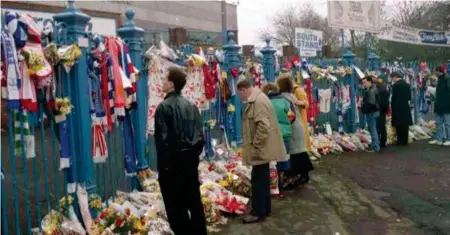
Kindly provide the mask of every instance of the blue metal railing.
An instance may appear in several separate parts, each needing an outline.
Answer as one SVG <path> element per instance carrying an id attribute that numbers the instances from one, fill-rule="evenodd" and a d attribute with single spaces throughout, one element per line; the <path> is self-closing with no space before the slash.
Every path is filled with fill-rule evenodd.
<path id="1" fill-rule="evenodd" d="M 61 210 L 60 198 L 70 196 L 67 187 L 69 169 L 59 170 L 59 127 L 54 121 L 53 114 L 46 109 L 46 103 L 39 99 L 39 112 L 35 114 L 27 113 L 32 135 L 35 139 L 35 158 L 27 160 L 24 143 L 25 136 L 24 129 L 24 115 L 20 115 L 18 121 L 20 133 L 15 132 L 14 111 L 7 110 L 7 116 L 8 130 L 2 134 L 1 142 L 2 146 L 1 158 L 3 165 L 1 166 L 6 176 L 1 182 L 2 210 L 2 234 L 31 234 L 32 228 L 39 227 L 42 219 L 51 209 Z M 96 186 L 93 193 L 98 194 L 108 206 L 108 199 L 115 196 L 117 190 L 130 191 L 133 185 L 130 179 L 126 177 L 125 172 L 123 131 L 124 127 L 123 123 L 116 122 L 113 131 L 106 134 L 108 158 L 104 164 L 96 164 L 93 168 L 93 182 Z M 81 78 L 75 77 L 75 73 L 68 73 L 62 76 L 65 71 L 62 65 L 57 65 L 54 72 L 58 74 L 56 82 L 56 97 L 68 97 L 72 98 L 80 94 L 72 94 L 79 91 L 75 89 L 73 81 Z M 229 128 L 230 124 L 238 126 L 236 117 L 230 118 L 225 106 L 218 108 L 212 105 L 202 113 L 205 122 L 216 117 L 223 116 L 224 120 L 217 120 L 217 125 L 222 124 Z M 75 133 L 80 127 L 77 118 L 71 113 L 68 117 L 69 121 L 71 153 L 77 158 L 80 152 Z M 55 34 L 55 43 L 59 45 L 65 45 L 69 43 L 69 37 L 66 24 L 49 21 L 44 21 L 52 24 Z M 336 108 L 332 101 L 331 112 L 327 114 L 319 114 L 317 119 L 318 127 L 329 121 L 333 128 L 337 128 L 337 121 Z M 219 33 L 210 33 L 188 32 L 188 38 L 197 38 L 200 43 L 213 44 L 214 35 L 221 37 Z M 149 166 L 154 167 L 155 153 L 152 138 L 148 138 L 145 147 L 145 159 Z M 143 35 L 148 39 L 144 45 L 154 43 L 149 35 L 161 35 L 163 40 L 168 39 L 168 31 L 148 31 Z M 226 64 L 223 68 L 236 67 L 239 60 L 236 48 L 231 48 L 228 53 L 234 64 Z M 332 82 L 328 80 L 313 80 L 314 87 L 320 89 L 331 88 Z M 321 59 L 325 66 L 336 66 L 339 59 Z M 412 67 L 417 73 L 419 65 L 418 60 L 406 63 L 407 68 Z M 354 64 L 364 69 L 364 58 L 354 58 Z M 78 166 L 79 161 L 73 161 L 72 171 L 77 172 L 84 166 Z M 428 112 L 418 115 L 428 119 L 432 119 L 432 107 Z M 16 134 L 19 136 L 21 144 L 18 149 L 21 155 L 16 154 Z M 146 83 L 147 71 L 140 67 L 144 86 Z M 429 68 L 434 68 L 438 64 L 434 62 L 428 62 Z M 309 63 L 317 64 L 318 58 L 309 59 Z M 228 138 L 238 141 L 241 136 L 235 135 Z M 349 84 L 350 78 L 340 80 L 345 84 Z M 220 106 L 220 94 L 218 94 L 216 104 Z M 419 113 L 418 107 L 415 101 L 414 112 Z M 92 39 L 87 32 L 86 36 L 92 45 Z M 90 49 L 85 52 L 85 57 L 90 56 Z M 241 58 L 240 63 L 244 63 L 247 61 Z M 233 134 L 240 129 L 236 128 L 233 130 Z M 184 48 L 189 54 L 193 47 L 188 50 Z M 280 59 L 280 65 L 285 61 Z M 85 60 L 78 63 L 87 63 Z M 73 69 L 81 65 L 77 64 Z M 144 94 L 138 94 L 145 98 Z M 156 40 L 161 40 L 160 36 Z M 91 123 L 86 121 L 86 125 Z M 144 113 L 146 109 L 144 104 Z M 239 103 L 234 100 L 235 104 Z"/>

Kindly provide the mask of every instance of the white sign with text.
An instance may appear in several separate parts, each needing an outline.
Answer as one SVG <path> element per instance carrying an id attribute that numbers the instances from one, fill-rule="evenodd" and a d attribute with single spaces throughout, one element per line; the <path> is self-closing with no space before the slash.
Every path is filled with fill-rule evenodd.
<path id="1" fill-rule="evenodd" d="M 357 30 L 375 33 L 379 32 L 380 28 L 380 17 L 381 19 L 380 1 L 358 1 L 328 0 L 328 26 L 335 28 Z"/>
<path id="2" fill-rule="evenodd" d="M 301 28 L 296 28 L 295 31 L 295 44 L 297 48 L 300 52 L 300 56 L 305 57 L 314 57 L 317 55 L 317 51 L 321 51 L 322 47 L 323 32 L 321 31 L 307 29 Z"/>

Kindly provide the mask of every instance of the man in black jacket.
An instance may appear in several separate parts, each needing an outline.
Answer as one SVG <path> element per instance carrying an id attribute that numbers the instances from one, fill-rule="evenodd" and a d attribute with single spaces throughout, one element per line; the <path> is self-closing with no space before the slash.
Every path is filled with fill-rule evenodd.
<path id="1" fill-rule="evenodd" d="M 204 143 L 202 124 L 202 120 L 199 111 L 196 106 L 185 98 L 181 96 L 181 91 L 186 83 L 186 74 L 181 68 L 175 67 L 170 67 L 164 79 L 162 91 L 167 94 L 163 102 L 157 107 L 155 115 L 155 142 L 157 153 L 157 166 L 159 174 L 159 182 L 168 218 L 171 228 L 176 235 L 186 235 L 190 234 L 203 235 L 207 235 L 205 216 L 199 188 L 200 184 L 198 177 L 198 173 L 199 157 L 203 149 Z"/>
<path id="2" fill-rule="evenodd" d="M 386 147 L 387 137 L 386 122 L 386 118 L 389 107 L 389 95 L 390 95 L 386 85 L 381 79 L 379 80 L 377 76 L 373 76 L 373 84 L 376 84 L 376 87 L 378 95 L 379 100 L 378 98 L 379 111 L 380 115 L 377 119 L 377 130 L 379 138 L 381 148 L 385 148 Z"/>
<path id="3" fill-rule="evenodd" d="M 369 132 L 372 140 L 371 147 L 371 152 L 377 152 L 380 150 L 379 139 L 378 135 L 376 122 L 379 115 L 379 100 L 376 87 L 373 83 L 373 79 L 372 76 L 367 76 L 363 78 L 363 83 L 365 90 L 364 96 L 362 100 L 361 112 L 366 115 L 366 119 L 368 127 Z"/>
<path id="4" fill-rule="evenodd" d="M 405 81 L 401 79 L 401 74 L 397 72 L 393 72 L 391 75 L 392 80 L 394 83 L 392 87 L 392 97 L 391 101 L 392 117 L 391 123 L 394 128 L 395 126 L 397 137 L 397 145 L 403 146 L 408 144 L 409 130 L 409 126 L 413 125 L 410 105 L 411 97 L 411 92 L 410 85 Z"/>

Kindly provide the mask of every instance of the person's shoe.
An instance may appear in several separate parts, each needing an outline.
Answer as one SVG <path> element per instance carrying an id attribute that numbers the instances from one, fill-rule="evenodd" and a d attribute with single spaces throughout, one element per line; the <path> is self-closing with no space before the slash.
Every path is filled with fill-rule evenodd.
<path id="1" fill-rule="evenodd" d="M 434 145 L 442 145 L 443 143 L 439 141 L 435 140 L 431 140 L 433 141 L 429 141 L 429 144 Z"/>
<path id="2" fill-rule="evenodd" d="M 445 141 L 443 144 L 443 146 L 450 147 L 450 141 Z"/>
<path id="3" fill-rule="evenodd" d="M 265 218 L 259 217 L 252 215 L 248 215 L 243 219 L 243 223 L 246 224 L 248 224 L 264 222 L 267 219 Z"/>
<path id="4" fill-rule="evenodd" d="M 310 181 L 310 177 L 308 176 L 303 176 L 296 182 L 300 185 L 302 185 L 306 184 Z"/>

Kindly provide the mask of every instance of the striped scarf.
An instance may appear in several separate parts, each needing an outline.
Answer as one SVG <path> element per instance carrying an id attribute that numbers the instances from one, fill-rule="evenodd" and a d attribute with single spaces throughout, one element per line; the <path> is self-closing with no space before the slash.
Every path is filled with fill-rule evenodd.
<path id="1" fill-rule="evenodd" d="M 21 79 L 18 65 L 17 52 L 15 48 L 14 40 L 12 40 L 12 37 L 3 30 L 1 32 L 2 44 L 4 55 L 6 59 L 3 63 L 5 67 L 4 70 L 6 73 L 4 77 L 5 80 L 2 83 L 2 98 L 7 98 L 7 109 L 20 109 L 20 97 Z"/>
<path id="2" fill-rule="evenodd" d="M 95 75 L 93 65 L 92 63 L 91 71 L 89 73 L 89 88 L 90 102 L 92 130 L 92 149 L 93 159 L 94 163 L 98 163 L 105 162 L 107 157 L 107 149 L 105 133 L 104 125 L 106 124 L 105 113 L 101 100 L 101 91 L 100 82 L 99 78 Z"/>
<path id="3" fill-rule="evenodd" d="M 35 143 L 34 136 L 31 131 L 29 121 L 28 112 L 25 110 L 14 110 L 13 113 L 14 126 L 15 146 L 15 154 L 18 158 L 23 154 L 22 149 L 22 144 L 25 151 L 25 155 L 27 159 L 35 157 Z M 22 142 L 22 132 L 24 137 Z M 20 125 L 23 120 L 23 126 Z"/>

